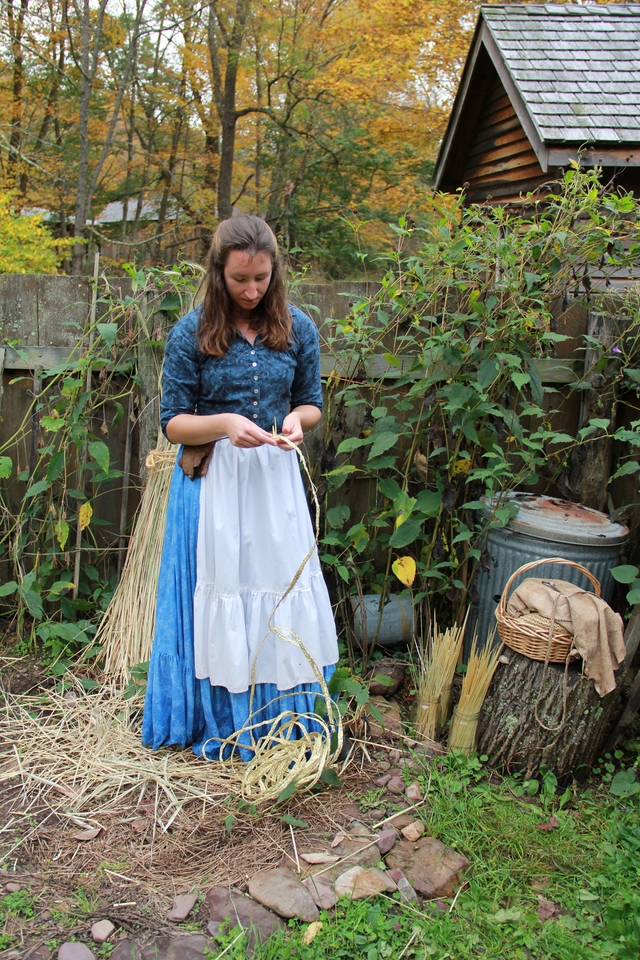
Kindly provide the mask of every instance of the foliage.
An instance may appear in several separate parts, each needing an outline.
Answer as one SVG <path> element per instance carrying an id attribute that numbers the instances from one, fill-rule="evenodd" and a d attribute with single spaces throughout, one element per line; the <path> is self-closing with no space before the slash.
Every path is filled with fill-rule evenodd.
<path id="1" fill-rule="evenodd" d="M 93 644 L 97 618 L 106 608 L 115 584 L 114 558 L 122 532 L 99 514 L 100 498 L 119 487 L 123 473 L 114 467 L 110 433 L 122 420 L 136 384 L 136 347 L 159 337 L 158 324 L 167 313 L 174 318 L 191 298 L 199 273 L 191 269 L 141 272 L 131 268 L 133 294 L 115 298 L 105 282 L 96 293 L 97 321 L 89 320 L 69 358 L 38 374 L 34 400 L 18 430 L 0 446 L 0 503 L 4 520 L 0 534 L 0 549 L 13 574 L 0 588 L 0 596 L 14 606 L 19 638 L 40 639 L 52 674 L 63 676 L 73 655 L 94 656 L 100 651 Z M 84 679 L 85 687 L 96 682 Z"/>
<path id="2" fill-rule="evenodd" d="M 610 421 L 594 418 L 574 437 L 566 433 L 558 413 L 550 408 L 540 370 L 564 336 L 554 332 L 553 306 L 590 289 L 592 273 L 608 274 L 636 259 L 640 248 L 640 205 L 632 196 L 602 188 L 596 173 L 571 169 L 543 199 L 531 196 L 528 208 L 465 207 L 462 199 L 434 198 L 432 225 L 420 228 L 402 218 L 397 228 L 398 248 L 378 293 L 357 303 L 328 339 L 335 366 L 328 384 L 328 415 L 324 441 L 328 503 L 322 560 L 334 570 L 341 595 L 361 599 L 363 592 L 388 593 L 393 562 L 414 558 L 417 574 L 411 592 L 415 605 L 431 597 L 455 619 L 461 616 L 477 572 L 485 564 L 484 541 L 490 528 L 505 526 L 512 512 L 504 497 L 509 491 L 555 480 L 564 471 L 572 449 L 606 433 Z M 620 311 L 631 318 L 631 331 L 617 348 L 624 351 L 624 376 L 631 380 L 640 375 L 640 345 L 636 331 L 640 308 L 637 290 L 619 293 Z M 369 499 L 365 516 L 352 516 L 348 500 L 354 484 Z M 614 437 L 635 452 L 640 441 L 639 422 Z"/>
<path id="3" fill-rule="evenodd" d="M 23 215 L 15 208 L 15 196 L 6 192 L 0 192 L 0 273 L 13 274 L 33 273 L 40 274 L 55 274 L 65 251 L 69 249 L 70 241 L 55 239 L 43 222 L 43 215 L 38 213 Z"/>

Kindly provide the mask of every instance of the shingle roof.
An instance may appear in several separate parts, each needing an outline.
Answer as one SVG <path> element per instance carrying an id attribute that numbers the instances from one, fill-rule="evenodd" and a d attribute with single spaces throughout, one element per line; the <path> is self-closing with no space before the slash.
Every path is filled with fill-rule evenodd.
<path id="1" fill-rule="evenodd" d="M 583 143 L 588 141 L 616 144 L 640 142 L 640 4 L 576 5 L 484 5 L 481 14 L 543 142 Z"/>

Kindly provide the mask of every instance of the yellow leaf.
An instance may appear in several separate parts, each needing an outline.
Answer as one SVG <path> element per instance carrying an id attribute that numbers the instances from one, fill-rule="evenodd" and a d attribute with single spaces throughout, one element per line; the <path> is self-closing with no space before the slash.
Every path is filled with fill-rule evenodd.
<path id="1" fill-rule="evenodd" d="M 416 574 L 416 564 L 414 559 L 409 556 L 405 556 L 396 560 L 392 565 L 392 569 L 397 578 L 406 586 L 409 587 L 413 584 Z"/>
<path id="2" fill-rule="evenodd" d="M 406 517 L 405 511 L 399 511 L 395 521 L 395 528 L 397 528 L 405 521 Z"/>
<path id="3" fill-rule="evenodd" d="M 79 517 L 80 529 L 83 530 L 90 524 L 93 513 L 92 507 L 89 502 L 86 502 L 81 505 L 79 512 Z"/>
<path id="4" fill-rule="evenodd" d="M 323 923 L 319 921 L 315 921 L 309 924 L 309 925 L 302 935 L 302 939 L 305 945 L 310 945 L 322 928 L 323 927 Z"/>
<path id="5" fill-rule="evenodd" d="M 471 467 L 471 461 L 468 459 L 459 459 L 454 463 L 452 471 L 454 475 L 468 472 Z"/>

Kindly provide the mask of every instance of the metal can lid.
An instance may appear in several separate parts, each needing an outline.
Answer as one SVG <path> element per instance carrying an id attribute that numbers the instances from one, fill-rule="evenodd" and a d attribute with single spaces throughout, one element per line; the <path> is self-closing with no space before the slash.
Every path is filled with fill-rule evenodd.
<path id="1" fill-rule="evenodd" d="M 599 544 L 605 546 L 627 541 L 629 534 L 629 528 L 623 524 L 612 522 L 606 514 L 579 504 L 543 495 L 529 493 L 522 491 L 511 491 L 502 500 L 503 504 L 517 504 L 518 511 L 510 520 L 507 525 L 510 530 L 524 535 L 554 542 L 562 542 L 595 546 Z M 499 497 L 485 498 L 487 510 L 491 512 Z"/>

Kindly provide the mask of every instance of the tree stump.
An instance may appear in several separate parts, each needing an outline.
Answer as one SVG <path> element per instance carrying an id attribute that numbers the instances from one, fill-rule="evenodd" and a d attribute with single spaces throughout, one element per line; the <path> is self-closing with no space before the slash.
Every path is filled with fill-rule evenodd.
<path id="1" fill-rule="evenodd" d="M 598 694 L 592 681 L 582 675 L 582 661 L 571 664 L 565 677 L 564 664 L 548 664 L 546 670 L 543 662 L 532 660 L 505 647 L 504 658 L 507 662 L 499 664 L 483 707 L 479 723 L 477 749 L 479 753 L 487 755 L 492 766 L 502 767 L 510 773 L 519 772 L 527 779 L 532 779 L 544 763 L 559 777 L 587 775 L 590 767 L 597 759 L 615 712 L 618 701 L 617 689 L 602 699 Z M 563 717 L 563 701 L 566 683 L 566 710 Z M 544 729 L 536 718 L 536 703 L 539 720 L 552 731 Z"/>

